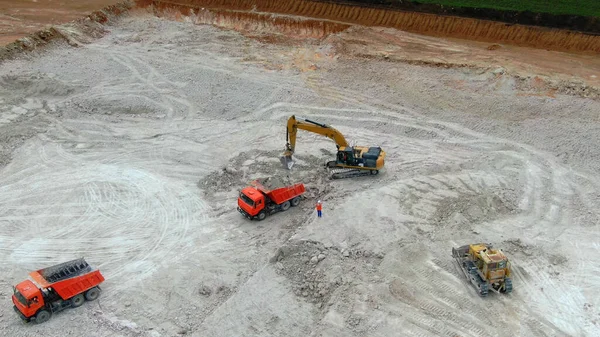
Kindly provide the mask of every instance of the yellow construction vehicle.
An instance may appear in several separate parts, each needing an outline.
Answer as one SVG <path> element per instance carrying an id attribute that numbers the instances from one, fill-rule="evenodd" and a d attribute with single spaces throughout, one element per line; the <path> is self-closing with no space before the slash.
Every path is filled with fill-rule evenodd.
<path id="1" fill-rule="evenodd" d="M 452 249 L 452 254 L 465 275 L 476 288 L 480 296 L 486 296 L 490 290 L 499 293 L 512 293 L 511 266 L 509 260 L 500 249 L 494 249 L 491 244 L 478 243 L 467 245 Z"/>
<path id="2" fill-rule="evenodd" d="M 343 135 L 333 127 L 306 119 L 298 118 L 293 115 L 288 119 L 286 133 L 286 147 L 283 158 L 288 169 L 291 169 L 294 163 L 292 156 L 295 150 L 296 138 L 298 129 L 316 133 L 327 137 L 335 141 L 338 151 L 336 156 L 336 160 L 327 162 L 325 165 L 331 172 L 331 178 L 336 179 L 346 178 L 367 175 L 376 175 L 383 167 L 386 154 L 384 150 L 379 147 L 350 146 Z"/>

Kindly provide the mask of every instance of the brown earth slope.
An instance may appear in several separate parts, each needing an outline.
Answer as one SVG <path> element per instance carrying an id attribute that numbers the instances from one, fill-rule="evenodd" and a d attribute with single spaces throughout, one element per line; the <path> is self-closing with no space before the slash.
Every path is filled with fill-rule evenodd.
<path id="1" fill-rule="evenodd" d="M 166 7 L 173 8 L 179 5 L 182 13 L 189 13 L 190 9 L 214 9 L 264 12 L 303 16 L 362 25 L 389 27 L 411 32 L 437 36 L 457 38 L 465 38 L 479 41 L 509 43 L 517 45 L 556 50 L 600 52 L 600 36 L 586 34 L 578 32 L 521 25 L 510 25 L 498 22 L 450 16 L 444 16 L 422 13 L 397 11 L 372 8 L 366 8 L 341 4 L 299 0 L 280 1 L 274 0 L 136 0 L 139 6 L 152 5 L 161 9 Z"/>
<path id="2" fill-rule="evenodd" d="M 11 0 L 0 0 L 0 46 L 13 42 L 17 39 L 45 28 L 50 25 L 62 24 L 83 17 L 93 11 L 98 10 L 108 5 L 117 3 L 117 0 L 25 0 L 18 1 Z"/>

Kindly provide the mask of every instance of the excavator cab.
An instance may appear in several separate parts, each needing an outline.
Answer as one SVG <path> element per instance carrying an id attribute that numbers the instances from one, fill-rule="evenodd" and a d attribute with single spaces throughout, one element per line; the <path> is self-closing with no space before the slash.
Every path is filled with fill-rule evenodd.
<path id="1" fill-rule="evenodd" d="M 337 157 L 337 163 L 342 165 L 355 166 L 357 165 L 356 161 L 356 156 L 355 151 L 351 148 L 343 148 L 338 150 Z"/>

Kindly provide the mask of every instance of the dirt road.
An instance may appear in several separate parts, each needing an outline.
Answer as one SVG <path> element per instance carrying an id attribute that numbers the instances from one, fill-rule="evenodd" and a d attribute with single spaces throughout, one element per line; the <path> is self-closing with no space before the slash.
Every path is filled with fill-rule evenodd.
<path id="1" fill-rule="evenodd" d="M 526 86 L 510 75 L 479 68 L 444 69 L 362 57 L 343 50 L 332 39 L 270 44 L 212 27 L 137 15 L 121 19 L 104 38 L 76 49 L 63 44 L 33 57 L 8 62 L 0 68 L 0 164 L 0 299 L 0 330 L 8 336 L 63 335 L 118 336 L 392 336 L 517 336 L 592 336 L 600 333 L 598 254 L 600 132 L 597 100 Z M 101 300 L 56 315 L 42 327 L 21 324 L 10 306 L 10 286 L 27 276 L 27 271 L 81 256 L 100 268 L 107 278 Z M 282 168 L 278 158 L 284 148 L 285 121 L 292 113 L 333 125 L 358 145 L 381 145 L 388 153 L 385 171 L 375 178 L 329 181 L 320 165 L 330 158 L 336 147 L 328 139 L 305 133 L 298 134 L 297 164 L 290 173 Z M 476 241 L 492 242 L 509 254 L 515 268 L 514 293 L 480 299 L 452 262 L 451 247 Z M 309 197 L 301 206 L 259 222 L 248 222 L 235 209 L 237 191 L 253 178 L 275 176 L 307 183 Z M 317 219 L 312 204 L 318 197 L 324 201 L 324 218 Z"/>

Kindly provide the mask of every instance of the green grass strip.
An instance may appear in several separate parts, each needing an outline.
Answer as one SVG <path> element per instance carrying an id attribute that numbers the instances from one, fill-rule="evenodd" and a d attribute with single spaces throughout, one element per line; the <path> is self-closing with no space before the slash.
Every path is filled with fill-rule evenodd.
<path id="1" fill-rule="evenodd" d="M 571 15 L 600 17 L 600 0 L 411 0 L 411 2 L 415 2 L 457 7 L 486 8 L 499 10 L 522 11 L 529 11 L 537 13 L 564 14 Z"/>

